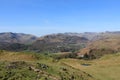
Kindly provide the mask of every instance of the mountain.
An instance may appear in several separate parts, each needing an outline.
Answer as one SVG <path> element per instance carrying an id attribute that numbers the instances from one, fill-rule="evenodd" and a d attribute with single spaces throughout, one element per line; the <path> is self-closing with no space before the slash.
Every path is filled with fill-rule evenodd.
<path id="1" fill-rule="evenodd" d="M 111 31 L 107 31 L 105 32 L 101 32 L 99 33 L 95 32 L 91 32 L 77 33 L 65 33 L 65 35 L 75 36 L 84 37 L 88 39 L 90 41 L 94 41 L 107 38 L 108 37 L 113 37 L 111 36 L 115 37 L 113 36 L 119 36 L 120 35 L 120 31 L 116 31 L 110 32 Z"/>
<path id="2" fill-rule="evenodd" d="M 106 33 L 101 33 L 98 40 L 91 42 L 88 43 L 86 47 L 80 50 L 80 54 L 79 52 L 78 55 L 85 55 L 89 58 L 91 59 L 94 58 L 98 58 L 102 56 L 102 55 L 115 53 L 120 52 L 120 32 L 104 32 Z"/>
<path id="3" fill-rule="evenodd" d="M 37 50 L 41 52 L 47 51 L 45 52 L 67 52 L 72 51 L 73 52 L 77 50 L 79 50 L 79 49 L 84 47 L 88 41 L 89 40 L 84 37 L 82 37 L 71 35 L 73 36 L 69 35 L 60 33 L 59 34 L 45 35 L 47 36 L 40 37 L 37 41 L 33 43 L 30 49 L 35 50 Z"/>
<path id="4" fill-rule="evenodd" d="M 3 42 L 5 43 L 0 43 L 0 50 L 15 51 L 20 51 L 27 50 L 28 46 L 28 45 L 17 43 L 9 43 Z"/>
<path id="5" fill-rule="evenodd" d="M 4 33 L 0 33 L 0 42 L 1 42 L 5 43 L 3 42 L 11 43 L 17 43 L 26 44 L 30 44 L 34 42 L 35 40 L 36 42 L 37 37 L 29 34 L 17 33 L 8 32 Z"/>
<path id="6" fill-rule="evenodd" d="M 29 34 L 17 33 L 7 32 L 5 33 L 0 33 L 0 49 L 3 50 L 17 51 L 21 51 L 26 49 L 29 47 L 27 46 L 31 44 L 38 39 L 36 38 L 38 37 Z"/>
<path id="7" fill-rule="evenodd" d="M 53 53 L 60 52 L 75 52 L 79 50 L 80 48 L 80 53 L 78 54 L 89 54 L 93 55 L 93 53 L 95 58 L 97 57 L 95 56 L 102 55 L 108 53 L 118 52 L 120 49 L 119 42 L 120 44 L 120 31 L 111 32 L 107 31 L 107 32 L 96 33 L 94 32 L 76 33 L 64 33 L 52 34 L 40 37 L 39 38 L 35 36 L 29 34 L 17 33 L 8 32 L 6 33 L 0 33 L 0 49 L 11 50 L 15 51 L 22 50 L 26 50 L 26 49 L 31 51 L 44 52 L 55 52 Z"/>
<path id="8" fill-rule="evenodd" d="M 65 35 L 76 36 L 80 37 L 84 37 L 91 41 L 94 40 L 96 40 L 99 35 L 100 37 L 100 33 L 92 32 L 85 32 L 83 33 L 65 33 Z"/>

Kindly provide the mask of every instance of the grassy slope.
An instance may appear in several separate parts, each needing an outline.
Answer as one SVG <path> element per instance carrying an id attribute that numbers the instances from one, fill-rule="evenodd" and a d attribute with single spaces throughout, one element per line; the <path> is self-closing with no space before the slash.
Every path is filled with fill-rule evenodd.
<path id="1" fill-rule="evenodd" d="M 76 69 L 73 68 L 67 65 L 60 61 L 56 61 L 51 58 L 44 55 L 29 53 L 13 52 L 5 52 L 7 51 L 0 53 L 0 80 L 96 80 L 93 78 L 88 74 L 83 72 L 83 71 Z M 38 73 L 33 70 L 29 70 L 30 65 L 31 66 L 35 68 L 40 70 L 40 72 Z M 45 68 L 47 66 L 49 67 L 45 69 L 40 66 L 41 64 L 45 64 Z"/>
<path id="2" fill-rule="evenodd" d="M 51 58 L 44 55 L 35 54 L 31 53 L 27 53 L 13 52 L 3 52 L 5 53 L 0 53 L 0 66 L 1 64 L 0 71 L 0 75 L 4 75 L 5 78 L 6 76 L 10 71 L 6 71 L 5 67 L 11 63 L 9 62 L 21 61 L 25 61 L 24 66 L 23 64 L 22 69 L 18 69 L 22 66 L 20 66 L 16 69 L 12 69 L 12 73 L 13 72 L 17 75 L 14 75 L 14 77 L 11 76 L 13 76 L 12 74 L 10 77 L 14 78 L 19 76 L 20 78 L 21 74 L 24 75 L 25 78 L 19 80 L 30 80 L 30 77 L 32 77 L 31 80 L 36 80 L 36 76 L 39 75 L 41 75 L 41 77 L 39 77 L 39 80 L 45 80 L 45 76 L 46 78 L 47 76 L 48 80 L 82 80 L 119 80 L 120 78 L 120 73 L 119 75 L 120 69 L 120 53 L 114 54 L 112 54 L 106 55 L 99 59 L 89 61 L 74 59 L 62 59 L 59 61 L 57 61 Z M 41 74 L 39 74 L 33 71 L 29 71 L 28 68 L 28 67 L 32 65 L 38 69 L 42 70 L 44 72 Z M 37 63 L 41 64 L 45 64 L 46 65 L 50 67 L 47 69 L 42 69 Z M 81 64 L 92 64 L 89 66 L 84 66 Z M 74 78 L 75 79 L 71 79 L 72 75 Z M 8 78 L 10 76 L 7 76 Z M 30 75 L 32 74 L 33 76 Z M 20 64 L 22 64 L 21 62 Z M 3 80 L 2 78 L 1 80 Z M 12 80 L 11 78 L 10 80 Z"/>
<path id="3" fill-rule="evenodd" d="M 70 59 L 65 59 L 61 62 L 63 62 L 68 65 L 80 70 L 84 71 L 92 75 L 95 79 L 100 80 L 119 80 L 120 78 L 120 73 L 119 75 L 120 69 L 120 61 L 119 63 L 120 59 L 120 53 L 115 54 L 107 55 L 106 55 L 103 57 L 97 60 L 87 61 L 72 59 L 74 60 Z M 84 63 L 87 64 L 91 64 L 91 66 L 86 66 L 80 65 Z"/>

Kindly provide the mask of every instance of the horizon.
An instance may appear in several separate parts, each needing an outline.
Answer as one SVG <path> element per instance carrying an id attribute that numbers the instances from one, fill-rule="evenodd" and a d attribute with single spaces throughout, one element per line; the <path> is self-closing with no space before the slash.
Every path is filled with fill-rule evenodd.
<path id="1" fill-rule="evenodd" d="M 60 33 L 72 32 L 73 33 L 93 32 L 97 32 L 116 31 L 120 31 L 120 10 L 119 12 L 120 4 L 119 6 L 120 2 L 119 0 L 99 0 L 101 1 L 95 0 L 71 0 L 58 0 L 60 1 L 53 0 L 49 1 L 51 0 L 1 0 L 0 3 L 0 12 L 1 10 L 0 17 L 0 33 L 3 32 L 23 33 L 28 34 L 32 34 L 37 36 L 41 36 L 49 34 Z"/>
<path id="2" fill-rule="evenodd" d="M 111 32 L 109 33 L 114 32 L 120 32 L 120 31 L 106 31 L 102 32 L 65 32 L 57 33 L 53 33 L 42 35 L 37 35 L 28 33 L 20 32 L 0 32 L 0 34 L 3 33 L 11 33 L 15 34 L 13 33 L 18 34 L 25 34 L 32 35 L 38 37 L 47 36 L 48 35 L 61 34 L 63 34 L 70 33 L 75 34 L 73 33 L 78 34 L 91 33 L 96 33 L 101 34 L 102 33 L 106 33 Z"/>

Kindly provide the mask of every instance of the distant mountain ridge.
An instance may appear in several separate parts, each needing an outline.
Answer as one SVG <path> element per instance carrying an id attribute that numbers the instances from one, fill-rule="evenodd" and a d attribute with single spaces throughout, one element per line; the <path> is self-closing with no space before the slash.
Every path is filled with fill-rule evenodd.
<path id="1" fill-rule="evenodd" d="M 28 45 L 30 45 L 37 40 L 37 37 L 29 34 L 19 33 L 6 32 L 4 33 L 0 33 L 0 50 L 6 50 L 10 51 L 8 50 L 13 51 L 22 51 L 27 49 L 28 47 Z"/>
<path id="2" fill-rule="evenodd" d="M 94 41 L 87 44 L 85 48 L 81 49 L 79 54 L 78 55 L 84 54 L 85 56 L 86 54 L 89 59 L 93 59 L 101 57 L 103 55 L 107 54 L 111 54 L 120 52 L 120 31 L 115 31 L 117 32 L 109 32 L 101 33 L 98 37 L 98 39 Z"/>
<path id="3" fill-rule="evenodd" d="M 109 46 L 109 43 L 110 45 L 110 46 L 115 48 L 115 49 L 119 50 L 119 44 L 118 44 L 120 40 L 120 31 L 116 31 L 112 32 L 107 31 L 105 32 L 98 33 L 94 32 L 77 33 L 66 33 L 50 34 L 45 36 L 39 37 L 37 37 L 33 35 L 21 33 L 11 33 L 13 32 L 0 33 L 0 49 L 15 50 L 26 50 L 24 49 L 30 50 L 42 52 L 46 51 L 47 52 L 59 52 L 63 51 L 67 52 L 71 51 L 73 52 L 83 48 L 87 48 L 90 47 L 90 49 L 94 47 L 94 49 L 96 49 L 100 47 L 100 45 L 104 44 L 106 44 L 104 45 L 109 47 L 105 47 L 111 49 Z M 114 48 L 113 49 L 112 47 L 112 51 L 115 51 Z M 85 52 L 84 50 L 81 51 Z M 111 43 L 113 43 L 115 44 L 111 44 Z M 88 45 L 90 44 L 91 46 Z M 116 47 L 114 46 L 118 46 Z M 99 44 L 100 43 L 102 44 Z"/>
<path id="4" fill-rule="evenodd" d="M 58 34 L 46 35 L 47 36 L 40 37 L 37 41 L 32 44 L 31 49 L 35 50 L 39 50 L 41 53 L 41 51 L 44 52 L 44 51 L 51 52 L 62 52 L 60 51 L 64 52 L 67 52 L 77 50 L 84 47 L 88 41 L 89 40 L 84 37 L 80 37 L 75 35 L 76 36 L 72 35 L 74 36 L 64 34 L 63 32 L 63 34 L 61 33 Z"/>
<path id="5" fill-rule="evenodd" d="M 8 32 L 4 33 L 0 33 L 0 42 L 1 42 L 5 43 L 3 42 L 10 43 L 15 43 L 26 44 L 30 44 L 37 40 L 37 37 L 29 34 L 17 33 Z"/>
<path id="6" fill-rule="evenodd" d="M 56 36 L 57 39 L 57 35 L 59 38 L 59 35 L 66 36 L 72 36 L 83 37 L 89 40 L 94 40 L 92 41 L 97 40 L 104 38 L 108 38 L 106 37 L 111 36 L 119 35 L 120 33 L 120 31 L 116 31 L 110 32 L 111 31 L 107 31 L 105 32 L 101 32 L 99 33 L 95 32 L 91 32 L 77 33 L 70 33 L 72 32 L 65 33 L 51 34 L 40 37 L 36 37 L 36 36 L 30 34 L 18 33 L 6 32 L 0 33 L 0 42 L 6 42 L 10 43 L 8 42 L 13 43 L 20 43 L 24 44 L 27 43 L 31 43 L 35 41 L 40 38 L 40 39 L 44 37 L 45 37 L 49 36 L 47 37 L 51 36 L 49 37 Z"/>
<path id="7" fill-rule="evenodd" d="M 75 36 L 84 37 L 88 39 L 90 41 L 94 41 L 107 38 L 111 36 L 113 36 L 113 37 L 117 35 L 118 37 L 120 35 L 120 31 L 107 31 L 105 32 L 91 32 L 77 33 L 69 33 L 71 32 L 67 33 L 63 33 L 66 35 Z"/>

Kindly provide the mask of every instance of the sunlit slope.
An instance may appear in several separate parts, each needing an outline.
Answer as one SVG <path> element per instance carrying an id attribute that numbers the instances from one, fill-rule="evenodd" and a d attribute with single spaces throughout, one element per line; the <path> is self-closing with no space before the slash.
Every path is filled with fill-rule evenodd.
<path id="1" fill-rule="evenodd" d="M 61 62 L 64 62 L 65 64 L 74 68 L 77 69 L 84 71 L 89 74 L 93 76 L 95 79 L 100 80 L 119 80 L 120 78 L 120 53 L 116 53 L 118 54 L 112 54 L 106 55 L 103 57 L 102 58 L 90 61 L 81 60 L 73 59 L 65 59 Z"/>
<path id="2" fill-rule="evenodd" d="M 52 59 L 54 58 L 49 57 L 46 55 L 35 53 L 18 52 L 13 52 L 1 51 L 0 54 L 0 80 L 97 80 L 89 74 L 77 69 L 71 67 L 67 65 L 60 61 L 56 60 Z"/>
<path id="3" fill-rule="evenodd" d="M 108 33 L 110 34 L 106 34 L 100 35 L 103 37 L 100 39 L 92 42 L 88 42 L 90 43 L 83 49 L 81 49 L 78 55 L 85 54 L 86 54 L 90 57 L 87 58 L 92 59 L 99 58 L 104 55 L 107 54 L 111 54 L 115 53 L 120 52 L 120 35 L 116 33 L 117 34 Z"/>

